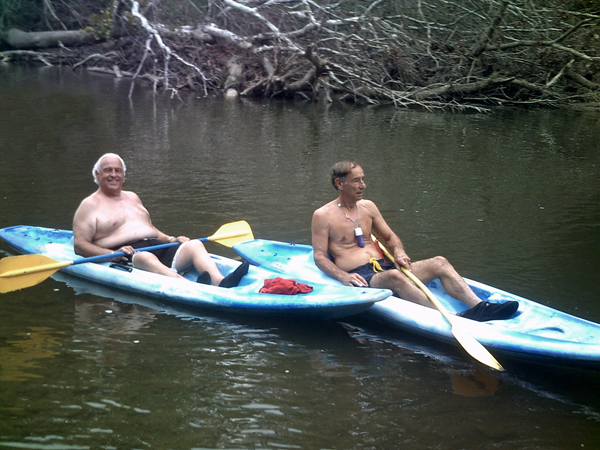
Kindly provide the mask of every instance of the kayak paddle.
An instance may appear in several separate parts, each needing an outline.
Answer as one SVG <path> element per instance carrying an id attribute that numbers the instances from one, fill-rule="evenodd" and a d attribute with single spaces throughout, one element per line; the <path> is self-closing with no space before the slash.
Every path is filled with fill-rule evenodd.
<path id="1" fill-rule="evenodd" d="M 21 255 L 12 257 L 7 257 L 0 260 L 0 294 L 37 285 L 62 268 L 73 265 L 110 260 L 116 257 L 126 256 L 125 252 L 115 252 L 107 254 L 84 258 L 73 261 L 59 261 L 44 255 L 38 254 Z M 197 239 L 203 242 L 214 241 L 230 248 L 237 243 L 255 239 L 249 224 L 245 221 L 238 221 L 222 225 L 213 236 Z M 138 251 L 150 251 L 180 245 L 179 241 L 142 248 Z"/>
<path id="2" fill-rule="evenodd" d="M 401 268 L 402 272 L 410 278 L 425 294 L 449 323 L 451 325 L 453 335 L 463 348 L 474 358 L 484 364 L 498 371 L 504 371 L 504 369 L 488 350 L 466 330 L 462 323 L 449 313 L 440 302 L 432 293 L 414 274 L 402 267 Z M 388 259 L 393 262 L 394 258 L 383 244 L 372 235 L 371 238 L 377 243 Z"/>

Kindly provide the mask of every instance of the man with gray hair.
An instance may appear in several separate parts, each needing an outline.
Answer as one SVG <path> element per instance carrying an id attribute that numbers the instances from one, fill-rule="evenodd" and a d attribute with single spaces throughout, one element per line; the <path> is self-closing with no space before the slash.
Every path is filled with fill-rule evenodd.
<path id="1" fill-rule="evenodd" d="M 243 264 L 231 274 L 224 277 L 200 240 L 191 240 L 185 236 L 174 237 L 164 233 L 153 226 L 148 212 L 135 192 L 121 190 L 125 179 L 126 166 L 121 157 L 113 153 L 108 153 L 99 158 L 93 169 L 94 180 L 99 186 L 98 190 L 83 200 L 75 213 L 73 222 L 74 248 L 76 254 L 87 257 L 112 253 L 116 251 L 125 253 L 136 268 L 172 277 L 182 278 L 182 274 L 194 267 L 201 275 L 198 281 L 224 287 L 235 287 L 248 270 L 248 263 Z M 179 241 L 180 245 L 154 251 L 135 251 L 142 248 Z"/>
<path id="2" fill-rule="evenodd" d="M 331 182 L 337 192 L 337 198 L 318 209 L 314 212 L 312 222 L 312 242 L 315 263 L 325 273 L 349 286 L 366 286 L 391 289 L 401 298 L 433 308 L 426 295 L 401 271 L 401 267 L 410 271 L 424 283 L 439 278 L 447 293 L 471 307 L 458 315 L 479 321 L 506 319 L 513 315 L 518 308 L 518 302 L 512 301 L 499 304 L 480 300 L 445 257 L 438 256 L 413 263 L 407 254 L 400 239 L 387 224 L 377 207 L 372 201 L 363 198 L 363 192 L 366 187 L 363 169 L 356 162 L 344 161 L 333 166 L 331 170 Z M 384 261 L 371 237 L 372 230 L 387 244 L 395 260 Z"/>
<path id="3" fill-rule="evenodd" d="M 101 163 L 105 157 L 112 157 L 117 158 L 120 162 L 122 166 L 123 178 L 125 178 L 126 174 L 126 165 L 122 158 L 118 155 L 114 153 L 106 153 L 98 159 L 93 168 L 92 173 L 95 184 L 99 185 L 98 175 L 101 169 Z"/>

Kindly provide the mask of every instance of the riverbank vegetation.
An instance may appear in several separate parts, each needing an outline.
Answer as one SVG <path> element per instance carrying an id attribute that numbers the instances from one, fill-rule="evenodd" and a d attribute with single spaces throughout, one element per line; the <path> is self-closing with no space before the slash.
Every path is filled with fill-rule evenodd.
<path id="1" fill-rule="evenodd" d="M 600 1 L 594 0 L 148 0 L 0 0 L 1 61 L 67 66 L 75 70 L 91 70 L 133 79 L 130 92 L 141 83 L 177 95 L 182 90 L 193 90 L 208 95 L 302 98 L 314 101 L 346 101 L 371 104 L 393 104 L 399 107 L 452 108 L 482 110 L 491 105 L 585 106 L 598 108 L 600 104 Z"/>

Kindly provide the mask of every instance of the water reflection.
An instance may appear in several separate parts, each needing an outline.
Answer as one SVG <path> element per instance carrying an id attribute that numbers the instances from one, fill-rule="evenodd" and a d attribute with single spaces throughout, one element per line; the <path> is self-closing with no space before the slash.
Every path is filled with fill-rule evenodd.
<path id="1" fill-rule="evenodd" d="M 468 447 L 468 440 L 481 433 L 485 441 L 504 440 L 520 432 L 515 426 L 494 425 L 513 413 L 508 403 L 500 401 L 496 415 L 459 399 L 516 397 L 529 403 L 528 409 L 541 411 L 542 404 L 523 393 L 532 391 L 540 399 L 550 398 L 593 418 L 595 413 L 513 375 L 513 371 L 501 376 L 479 368 L 456 351 L 417 339 L 390 337 L 352 325 L 298 323 L 260 319 L 215 317 L 191 310 L 169 307 L 141 298 L 111 293 L 103 288 L 63 276 L 79 293 L 74 299 L 74 334 L 62 338 L 61 367 L 46 367 L 53 372 L 53 389 L 44 414 L 54 423 L 52 435 L 56 436 L 56 422 L 67 424 L 72 431 L 47 441 L 60 446 L 64 437 L 85 447 L 87 434 L 95 444 L 114 445 L 116 437 L 132 427 L 155 430 L 148 444 L 161 448 L 168 444 L 169 431 L 176 430 L 181 444 L 190 448 L 252 447 L 257 446 L 286 447 L 300 441 L 332 448 L 353 448 L 358 436 L 371 436 L 368 441 L 384 444 L 392 433 L 407 445 L 434 444 L 446 433 L 433 424 L 444 422 L 444 430 L 465 430 L 459 445 Z M 75 395 L 51 395 L 55 388 L 71 390 Z M 434 422 L 423 422 L 423 414 L 430 416 L 436 411 Z M 388 431 L 378 439 L 376 428 Z"/>
<path id="2" fill-rule="evenodd" d="M 57 349 L 61 346 L 60 340 L 58 336 L 65 334 L 48 327 L 30 327 L 29 331 L 16 334 L 15 339 L 6 341 L 6 346 L 0 347 L 0 381 L 25 381 L 30 378 L 40 378 L 44 376 L 38 372 L 44 372 L 35 370 L 43 368 L 41 364 L 42 360 L 55 357 L 58 353 Z"/>
<path id="3" fill-rule="evenodd" d="M 132 344 L 138 344 L 143 338 L 148 325 L 156 319 L 156 311 L 141 306 L 112 301 L 95 301 L 76 299 L 75 306 L 73 341 L 78 349 L 80 356 L 91 359 L 98 363 L 112 368 L 128 364 L 129 353 L 135 350 Z"/>
<path id="4" fill-rule="evenodd" d="M 501 374 L 471 364 L 467 364 L 459 358 L 452 357 L 445 349 L 438 351 L 435 342 L 428 346 L 416 340 L 381 339 L 381 336 L 376 336 L 366 332 L 362 328 L 345 323 L 344 327 L 350 335 L 370 351 L 377 354 L 389 352 L 391 357 L 404 364 L 409 363 L 422 362 L 424 358 L 441 363 L 435 370 L 448 375 L 448 384 L 454 394 L 461 396 L 472 397 L 489 396 L 497 392 L 501 384 Z M 394 346 L 393 351 L 390 352 L 390 343 Z"/>
<path id="5" fill-rule="evenodd" d="M 430 114 L 381 108 L 318 105 L 189 98 L 179 101 L 136 89 L 132 101 L 127 100 L 129 84 L 83 72 L 0 67 L 0 125 L 0 227 L 23 224 L 68 228 L 80 200 L 96 188 L 91 179 L 91 165 L 106 151 L 118 151 L 128 162 L 127 188 L 139 193 L 158 228 L 193 237 L 209 236 L 224 223 L 245 218 L 259 237 L 308 244 L 312 211 L 335 195 L 327 179 L 329 167 L 341 158 L 359 159 L 367 173 L 368 197 L 376 201 L 391 226 L 399 232 L 413 259 L 444 254 L 467 276 L 596 321 L 600 320 L 600 188 L 600 132 L 597 113 L 502 109 L 489 114 Z M 10 381 L 0 379 L 0 445 L 8 447 L 153 448 L 562 448 L 599 448 L 600 387 L 597 375 L 511 363 L 503 376 L 483 371 L 459 350 L 355 319 L 341 324 L 267 320 L 186 310 L 69 281 L 75 292 L 59 281 L 48 280 L 36 287 L 3 295 L 0 322 L 0 364 L 9 363 Z M 231 256 L 231 250 L 211 243 L 211 251 Z"/>
<path id="6" fill-rule="evenodd" d="M 482 372 L 471 374 L 465 374 L 459 373 L 451 374 L 451 383 L 453 392 L 458 395 L 469 397 L 479 397 L 492 395 L 499 390 L 500 378 L 487 372 Z"/>

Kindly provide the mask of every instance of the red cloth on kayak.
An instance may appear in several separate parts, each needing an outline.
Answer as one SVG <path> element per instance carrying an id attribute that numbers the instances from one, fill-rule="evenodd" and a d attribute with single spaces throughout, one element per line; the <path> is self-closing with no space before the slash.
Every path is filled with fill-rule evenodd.
<path id="1" fill-rule="evenodd" d="M 293 295 L 313 292 L 313 287 L 302 283 L 299 283 L 292 279 L 285 279 L 278 277 L 271 279 L 266 279 L 264 282 L 264 286 L 260 289 L 260 293 L 276 294 Z"/>

